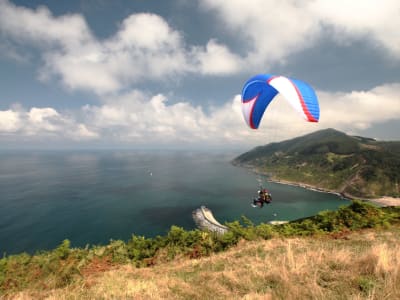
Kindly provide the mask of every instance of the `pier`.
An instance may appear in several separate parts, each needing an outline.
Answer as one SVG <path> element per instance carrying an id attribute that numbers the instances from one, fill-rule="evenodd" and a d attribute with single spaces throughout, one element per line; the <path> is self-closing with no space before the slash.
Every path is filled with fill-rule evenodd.
<path id="1" fill-rule="evenodd" d="M 219 234 L 223 234 L 227 232 L 228 231 L 228 227 L 221 224 L 215 219 L 211 211 L 211 210 L 204 206 L 201 206 L 201 207 L 193 211 L 192 214 L 193 219 L 196 224 L 200 229 L 218 233 Z"/>

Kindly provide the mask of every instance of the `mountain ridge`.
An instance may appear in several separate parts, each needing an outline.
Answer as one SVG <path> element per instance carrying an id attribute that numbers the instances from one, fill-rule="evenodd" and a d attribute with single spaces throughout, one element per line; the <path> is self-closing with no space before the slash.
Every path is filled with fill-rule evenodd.
<path id="1" fill-rule="evenodd" d="M 291 139 L 256 147 L 251 150 L 240 155 L 231 162 L 235 165 L 250 168 L 259 173 L 267 175 L 271 180 L 284 181 L 310 186 L 329 191 L 340 193 L 347 197 L 354 198 L 376 198 L 384 196 L 400 197 L 399 185 L 400 177 L 400 141 L 380 141 L 367 137 L 348 135 L 335 129 L 329 128 Z"/>

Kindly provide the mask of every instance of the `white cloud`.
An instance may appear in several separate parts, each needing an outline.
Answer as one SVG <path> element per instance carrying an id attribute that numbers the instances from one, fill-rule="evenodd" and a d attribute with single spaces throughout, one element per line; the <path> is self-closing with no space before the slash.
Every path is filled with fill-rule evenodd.
<path id="1" fill-rule="evenodd" d="M 246 59 L 252 69 L 261 63 L 268 64 L 285 59 L 289 54 L 311 46 L 316 36 L 319 31 L 318 20 L 311 17 L 310 12 L 307 8 L 309 2 L 289 1 L 276 1 L 254 0 L 250 3 L 248 1 L 234 0 L 230 1 L 228 6 L 224 0 L 201 0 L 202 5 L 208 9 L 215 10 L 228 29 L 232 30 L 239 37 L 248 45 L 248 53 Z"/>
<path id="2" fill-rule="evenodd" d="M 173 80 L 190 72 L 194 72 L 207 75 L 224 75 L 237 73 L 246 70 L 259 70 L 260 66 L 264 69 L 274 62 L 284 62 L 293 53 L 314 46 L 322 34 L 326 34 L 327 27 L 333 39 L 340 43 L 350 43 L 354 39 L 365 39 L 386 48 L 394 57 L 400 58 L 400 40 L 398 32 L 400 25 L 400 3 L 396 0 L 355 0 L 350 3 L 344 0 L 337 1 L 255 0 L 251 2 L 240 0 L 231 0 L 228 5 L 223 0 L 200 0 L 202 7 L 216 12 L 227 30 L 234 32 L 236 37 L 246 48 L 242 57 L 232 51 L 225 45 L 210 37 L 206 45 L 186 45 L 181 32 L 173 28 L 160 16 L 149 13 L 132 14 L 122 21 L 117 31 L 107 39 L 98 39 L 92 33 L 83 16 L 79 14 L 67 14 L 55 17 L 45 6 L 34 9 L 17 6 L 6 0 L 0 0 L 0 33 L 3 49 L 19 49 L 18 45 L 29 45 L 40 49 L 44 65 L 40 71 L 40 79 L 45 80 L 57 77 L 67 88 L 86 90 L 102 95 L 127 90 L 147 80 Z M 17 51 L 13 54 L 8 50 L 8 57 L 27 58 L 27 54 Z"/>
<path id="3" fill-rule="evenodd" d="M 40 124 L 47 123 L 47 119 L 50 119 L 54 117 L 59 117 L 59 114 L 52 108 L 32 108 L 28 114 L 29 121 L 35 124 Z"/>
<path id="4" fill-rule="evenodd" d="M 28 136 L 33 140 L 45 137 L 59 139 L 82 140 L 86 140 L 96 138 L 98 137 L 97 133 L 88 129 L 85 124 L 78 123 L 74 118 L 61 115 L 61 114 L 54 109 L 49 107 L 43 108 L 32 107 L 28 112 L 19 106 L 16 106 L 12 109 L 4 111 L 0 111 L 0 135 L 14 136 L 17 140 L 21 137 L 24 141 Z"/>
<path id="5" fill-rule="evenodd" d="M 356 133 L 381 122 L 397 119 L 400 114 L 399 96 L 400 84 L 378 86 L 370 91 L 356 91 L 349 93 L 335 93 L 317 92 L 320 102 L 321 114 L 320 123 L 305 122 L 301 117 L 279 94 L 270 105 L 258 130 L 249 129 L 242 118 L 240 94 L 219 107 L 212 107 L 208 114 L 200 107 L 194 106 L 187 102 L 169 104 L 167 97 L 161 94 L 152 95 L 139 91 L 135 91 L 119 96 L 109 97 L 103 105 L 87 105 L 73 114 L 60 112 L 50 108 L 32 108 L 28 111 L 14 110 L 0 111 L 0 132 L 24 137 L 29 136 L 33 139 L 46 136 L 62 140 L 95 140 L 106 145 L 117 144 L 134 146 L 141 145 L 188 147 L 200 147 L 207 145 L 226 147 L 249 147 L 290 138 L 321 129 L 331 127 L 351 133 Z"/>
<path id="6" fill-rule="evenodd" d="M 66 47 L 75 47 L 82 43 L 84 43 L 92 37 L 84 19 L 79 14 L 70 14 L 59 17 L 54 17 L 51 13 L 45 6 L 41 6 L 34 10 L 17 6 L 5 0 L 0 0 L 0 29 L 6 36 L 15 37 L 20 43 L 24 40 L 28 40 L 35 43 L 40 44 L 46 43 L 46 46 L 53 45 L 56 43 L 62 44 Z"/>
<path id="7" fill-rule="evenodd" d="M 204 130 L 207 118 L 201 108 L 192 106 L 188 103 L 178 103 L 171 105 L 167 105 L 167 98 L 161 94 L 152 96 L 136 91 L 125 95 L 108 99 L 106 104 L 99 106 L 85 106 L 84 108 L 86 119 L 92 127 L 96 128 L 108 137 L 121 141 L 135 143 L 148 143 L 153 144 L 162 143 L 170 143 L 186 141 L 193 141 L 199 138 L 203 141 L 207 141 L 207 137 Z"/>
<path id="8" fill-rule="evenodd" d="M 355 91 L 347 94 L 341 93 L 326 93 L 320 92 L 319 96 L 321 103 L 321 125 L 328 127 L 333 127 L 349 131 L 357 131 L 371 127 L 375 124 L 382 123 L 389 120 L 395 120 L 399 118 L 400 114 L 400 100 L 399 96 L 400 90 L 400 84 L 389 84 L 380 86 L 368 91 Z"/>
<path id="9" fill-rule="evenodd" d="M 13 110 L 9 110 L 5 111 L 0 111 L 0 133 L 5 133 L 14 132 L 18 130 L 20 125 L 18 112 L 12 111 Z"/>
<path id="10" fill-rule="evenodd" d="M 230 52 L 227 47 L 212 40 L 204 47 L 200 46 L 186 46 L 179 31 L 175 30 L 160 16 L 148 13 L 141 13 L 130 15 L 123 21 L 115 34 L 104 40 L 97 39 L 91 32 L 84 18 L 80 15 L 76 14 L 53 16 L 47 8 L 43 7 L 34 10 L 17 6 L 5 0 L 0 0 L 0 32 L 6 41 L 14 47 L 19 44 L 28 44 L 41 50 L 43 60 L 45 64 L 40 71 L 40 79 L 47 80 L 51 78 L 58 77 L 66 87 L 74 90 L 79 89 L 87 90 L 99 94 L 113 93 L 147 80 L 170 80 L 188 72 L 198 72 L 206 74 L 224 74 L 238 71 L 237 57 Z"/>
<path id="11" fill-rule="evenodd" d="M 361 37 L 380 44 L 396 57 L 400 60 L 400 37 L 399 33 L 400 23 L 400 2 L 396 0 L 355 0 L 350 2 L 345 0 L 331 1 L 317 0 L 310 5 L 310 9 L 314 16 L 322 23 L 332 26 L 337 34 L 334 36 L 341 41 L 351 39 L 355 37 Z"/>
<path id="12" fill-rule="evenodd" d="M 98 133 L 95 132 L 90 130 L 83 124 L 77 124 L 77 126 L 71 137 L 75 140 L 88 139 L 95 139 L 99 137 Z"/>
<path id="13" fill-rule="evenodd" d="M 228 48 L 224 45 L 219 44 L 216 40 L 211 40 L 207 43 L 205 51 L 203 49 L 199 49 L 197 56 L 198 61 L 199 59 L 200 65 L 199 63 L 200 72 L 204 74 L 228 74 L 237 73 L 240 69 L 242 65 L 241 58 L 236 55 L 232 54 Z"/>
<path id="14" fill-rule="evenodd" d="M 54 132 L 55 133 L 64 131 L 64 124 L 63 119 L 60 115 L 55 109 L 51 108 L 40 108 L 32 107 L 30 111 L 26 113 L 26 117 L 25 124 L 30 124 L 24 128 L 25 133 L 29 135 L 36 135 L 38 132 L 50 134 Z"/>
<path id="15" fill-rule="evenodd" d="M 103 94 L 120 90 L 142 81 L 151 79 L 164 80 L 176 75 L 187 71 L 191 68 L 188 63 L 188 58 L 178 32 L 172 30 L 161 17 L 151 14 L 135 14 L 124 20 L 118 32 L 108 39 L 100 41 L 91 36 L 78 45 L 67 45 L 61 49 L 49 51 L 44 55 L 46 66 L 42 71 L 44 79 L 52 74 L 59 75 L 64 84 L 71 89 L 85 89 L 99 94 Z"/>
<path id="16" fill-rule="evenodd" d="M 272 0 L 255 0 L 251 1 L 235 0 L 229 1 L 229 6 L 224 0 L 200 0 L 202 7 L 216 12 L 228 30 L 235 32 L 237 36 L 242 36 L 242 40 L 247 42 L 249 47 L 247 61 L 253 69 L 262 63 L 267 65 L 278 61 L 285 61 L 291 54 L 313 46 L 322 34 L 327 34 L 327 28 L 335 33 L 332 37 L 340 43 L 350 43 L 354 39 L 363 39 L 381 45 L 400 60 L 400 37 L 398 33 L 400 26 L 400 3 L 396 0 L 357 0 L 349 2 L 345 0 L 335 1 L 327 1 L 323 0 L 309 1 L 284 0 L 280 1 Z"/>
<path id="17" fill-rule="evenodd" d="M 146 13 L 136 14 L 130 16 L 124 20 L 120 29 L 117 35 L 117 39 L 121 42 L 119 43 L 128 47 L 140 48 L 159 51 L 165 47 L 170 48 L 175 48 L 180 46 L 181 40 L 180 42 L 181 37 L 177 32 L 171 29 L 164 19 L 157 15 Z"/>

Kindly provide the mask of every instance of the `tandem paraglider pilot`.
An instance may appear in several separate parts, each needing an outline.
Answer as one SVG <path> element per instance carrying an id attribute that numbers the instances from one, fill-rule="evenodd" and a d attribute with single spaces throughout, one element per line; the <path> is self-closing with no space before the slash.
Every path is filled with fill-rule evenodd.
<path id="1" fill-rule="evenodd" d="M 263 188 L 261 188 L 258 192 L 258 198 L 253 199 L 253 207 L 258 207 L 262 208 L 264 205 L 264 203 L 267 204 L 271 203 L 272 199 L 272 197 L 270 193 L 267 189 Z"/>

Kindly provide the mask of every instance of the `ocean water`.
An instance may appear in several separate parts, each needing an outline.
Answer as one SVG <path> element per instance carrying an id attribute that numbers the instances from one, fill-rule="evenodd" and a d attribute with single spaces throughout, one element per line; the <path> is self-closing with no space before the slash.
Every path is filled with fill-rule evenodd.
<path id="1" fill-rule="evenodd" d="M 334 195 L 312 191 L 297 187 L 268 182 L 245 169 L 231 165 L 230 161 L 239 153 L 218 153 L 171 151 L 1 151 L 0 155 L 0 255 L 51 249 L 60 244 L 62 240 L 69 239 L 74 247 L 108 243 L 110 239 L 128 240 L 133 234 L 149 237 L 166 234 L 173 224 L 188 229 L 196 228 L 190 212 L 202 205 L 209 207 L 218 221 L 222 223 L 239 219 L 243 214 L 257 224 L 274 220 L 291 220 L 312 215 L 322 210 L 335 209 L 349 202 Z M 251 207 L 250 203 L 257 192 L 260 178 L 272 193 L 273 202 L 261 209 Z"/>

